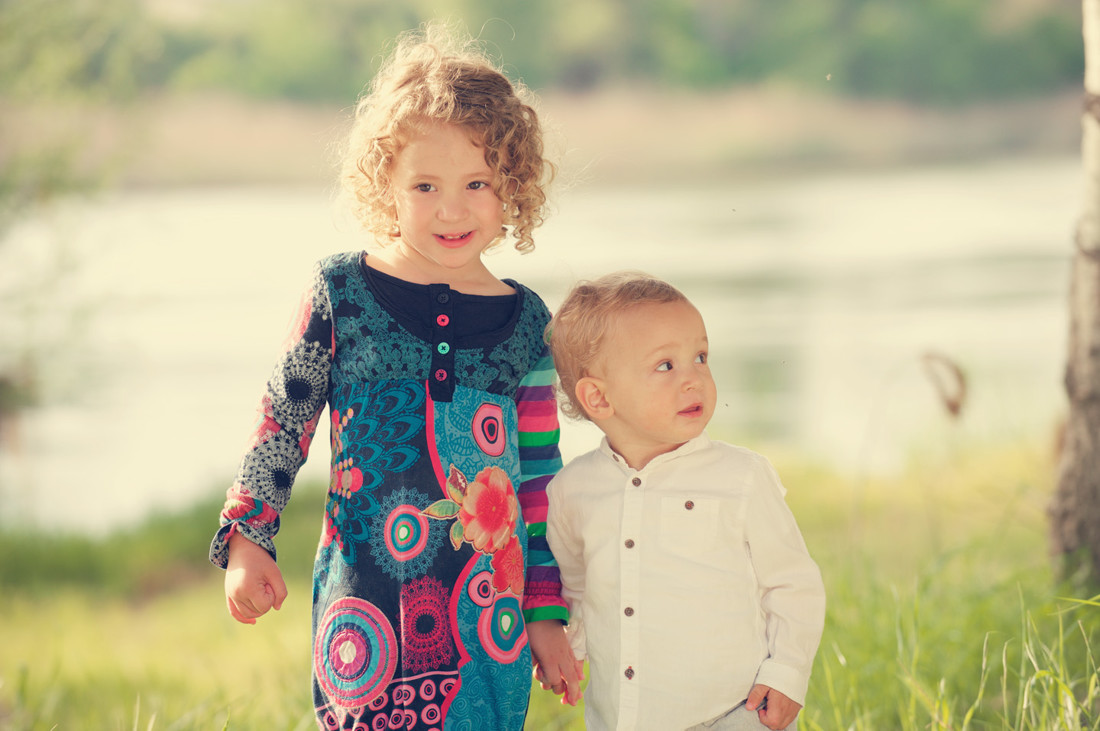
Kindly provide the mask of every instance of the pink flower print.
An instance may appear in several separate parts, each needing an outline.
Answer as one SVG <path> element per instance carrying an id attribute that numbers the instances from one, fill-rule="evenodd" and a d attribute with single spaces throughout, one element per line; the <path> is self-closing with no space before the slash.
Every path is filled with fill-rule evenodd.
<path id="1" fill-rule="evenodd" d="M 349 458 L 338 463 L 333 470 L 330 486 L 330 492 L 345 500 L 362 487 L 363 477 L 361 470 L 353 465 Z"/>
<path id="2" fill-rule="evenodd" d="M 464 531 L 464 538 L 482 553 L 493 553 L 504 547 L 513 534 L 518 513 L 518 505 L 512 485 L 506 473 L 496 466 L 491 466 L 478 473 L 474 480 L 469 482 L 458 515 Z"/>
<path id="3" fill-rule="evenodd" d="M 518 597 L 523 596 L 524 580 L 524 567 L 523 554 L 517 537 L 513 535 L 511 539 L 504 548 L 493 555 L 491 562 L 493 570 L 493 586 L 499 592 L 509 592 Z"/>
<path id="4" fill-rule="evenodd" d="M 303 293 L 297 310 L 292 320 L 284 342 L 284 349 L 288 350 L 303 337 L 311 317 L 312 311 L 313 293 L 311 288 Z"/>
<path id="5" fill-rule="evenodd" d="M 303 459 L 307 458 L 309 449 L 318 424 L 321 416 L 321 410 L 314 417 L 305 423 L 302 434 L 299 440 L 299 446 Z"/>
<path id="6" fill-rule="evenodd" d="M 257 417 L 256 426 L 249 444 L 249 449 L 254 449 L 258 446 L 265 443 L 275 434 L 281 431 L 281 427 L 274 419 L 272 403 L 271 399 L 269 395 L 264 395 L 257 413 Z"/>

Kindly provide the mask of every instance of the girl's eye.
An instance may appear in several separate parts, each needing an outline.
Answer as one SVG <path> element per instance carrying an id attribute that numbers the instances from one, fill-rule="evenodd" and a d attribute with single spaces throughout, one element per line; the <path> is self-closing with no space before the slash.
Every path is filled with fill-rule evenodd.
<path id="1" fill-rule="evenodd" d="M 696 362 L 700 364 L 707 364 L 708 354 L 704 352 L 696 355 Z"/>
<path id="2" fill-rule="evenodd" d="M 485 189 L 489 187 L 488 183 L 481 181 L 474 181 L 469 184 L 468 188 L 472 190 L 481 190 Z"/>
<path id="3" fill-rule="evenodd" d="M 432 185 L 427 183 L 421 183 L 414 186 L 417 191 L 426 193 L 430 192 L 434 189 Z"/>
<path id="4" fill-rule="evenodd" d="M 657 366 L 656 370 L 660 372 L 666 372 L 672 370 L 672 365 L 670 361 L 664 361 Z"/>

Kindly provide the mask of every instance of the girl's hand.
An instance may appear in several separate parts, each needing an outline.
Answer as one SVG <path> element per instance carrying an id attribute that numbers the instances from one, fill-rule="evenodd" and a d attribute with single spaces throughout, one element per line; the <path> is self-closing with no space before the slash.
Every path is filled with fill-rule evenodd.
<path id="1" fill-rule="evenodd" d="M 225 579 L 225 590 L 228 610 L 232 617 L 243 624 L 256 624 L 256 619 L 271 609 L 279 610 L 287 594 L 287 589 L 280 570 L 267 551 L 235 532 L 229 539 L 229 556 Z"/>
<path id="2" fill-rule="evenodd" d="M 576 659 L 574 655 L 562 623 L 555 619 L 531 622 L 527 626 L 527 633 L 532 652 L 532 658 L 535 668 L 535 676 L 543 689 L 550 689 L 556 694 L 563 695 L 562 702 L 573 706 L 582 698 L 580 684 L 583 679 L 583 662 Z"/>
<path id="3" fill-rule="evenodd" d="M 787 728 L 796 718 L 802 706 L 776 690 L 764 685 L 756 684 L 747 697 L 746 708 L 751 711 L 756 709 L 760 722 L 770 729 L 779 730 Z"/>

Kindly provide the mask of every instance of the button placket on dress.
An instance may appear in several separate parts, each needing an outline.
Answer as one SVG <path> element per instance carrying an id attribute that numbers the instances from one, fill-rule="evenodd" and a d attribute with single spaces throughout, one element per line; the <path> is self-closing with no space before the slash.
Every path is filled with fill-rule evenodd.
<path id="1" fill-rule="evenodd" d="M 428 379 L 430 396 L 434 401 L 447 402 L 452 400 L 455 385 L 454 370 L 454 348 L 452 319 L 454 302 L 454 294 L 446 284 L 431 284 L 429 288 L 432 317 L 432 358 Z"/>

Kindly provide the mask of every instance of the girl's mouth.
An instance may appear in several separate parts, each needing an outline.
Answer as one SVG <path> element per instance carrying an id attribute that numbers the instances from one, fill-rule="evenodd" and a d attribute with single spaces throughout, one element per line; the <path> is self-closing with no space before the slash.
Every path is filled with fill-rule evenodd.
<path id="1" fill-rule="evenodd" d="M 461 234 L 438 234 L 434 237 L 444 246 L 449 247 L 458 247 L 468 242 L 472 235 L 472 230 Z"/>

